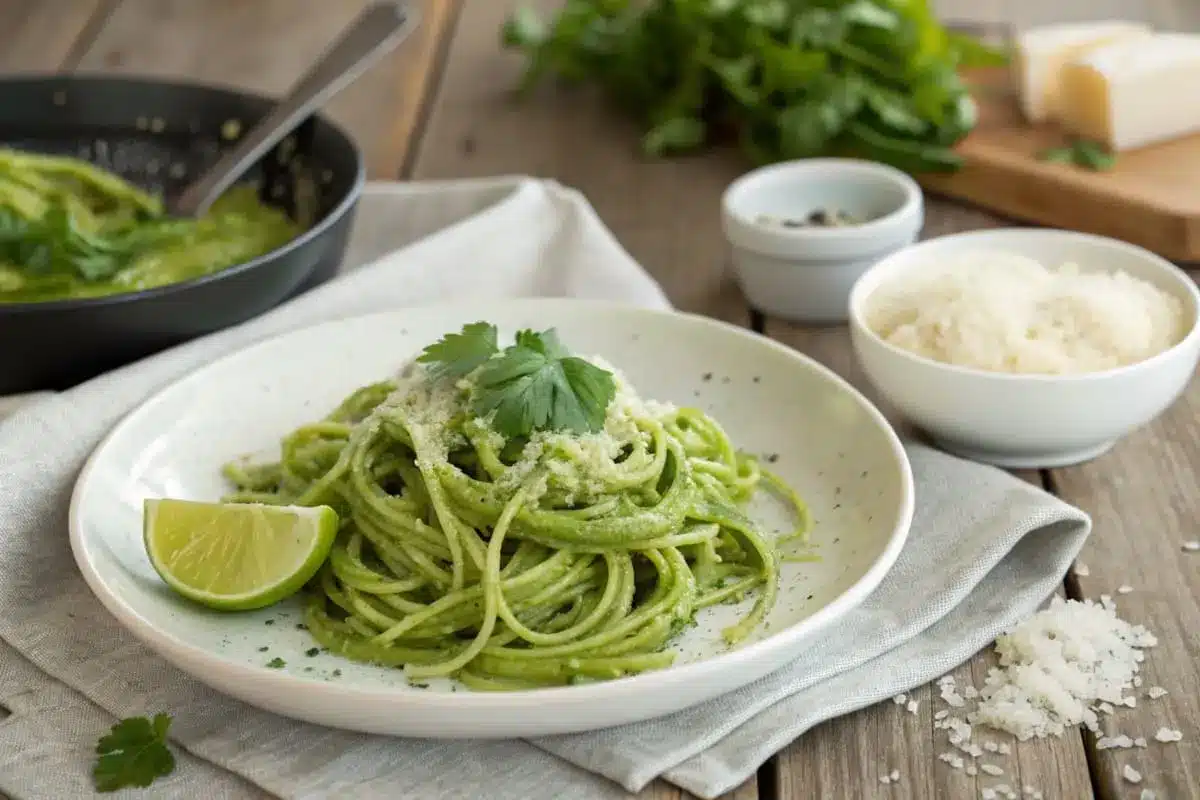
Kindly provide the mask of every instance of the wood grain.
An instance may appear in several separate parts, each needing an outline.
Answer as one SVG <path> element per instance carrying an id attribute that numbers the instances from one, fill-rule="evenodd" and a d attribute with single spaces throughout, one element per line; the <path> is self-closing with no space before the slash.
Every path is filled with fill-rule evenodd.
<path id="1" fill-rule="evenodd" d="M 73 53 L 73 49 L 92 22 L 106 13 L 109 5 L 105 0 L 58 0 L 50 4 L 43 0 L 3 0 L 0 5 L 0 34 L 3 45 L 0 49 L 0 72 L 12 73 L 29 72 L 53 72 L 59 70 Z"/>
<path id="2" fill-rule="evenodd" d="M 121 0 L 83 52 L 78 65 L 79 70 L 126 74 L 141 74 L 222 84 L 272 95 L 284 93 L 340 32 L 368 4 L 368 0 L 207 0 L 201 3 L 184 0 Z M 423 117 L 424 106 L 442 53 L 442 44 L 456 16 L 458 0 L 422 0 L 413 4 L 420 12 L 420 23 L 398 48 L 330 102 L 327 112 L 352 133 L 365 152 L 370 178 L 398 178 Z"/>
<path id="3" fill-rule="evenodd" d="M 1126 763 L 1144 775 L 1143 785 L 1168 798 L 1200 798 L 1200 554 L 1181 550 L 1183 541 L 1200 539 L 1200 495 L 1195 484 L 1200 464 L 1200 379 L 1195 379 L 1185 396 L 1157 422 L 1123 440 L 1107 455 L 1077 467 L 1055 470 L 1050 475 L 1060 497 L 1091 513 L 1096 527 L 1079 559 L 1089 573 L 1075 578 L 1080 596 L 1097 599 L 1103 594 L 1113 595 L 1121 618 L 1144 625 L 1158 637 L 1159 644 L 1148 652 L 1136 709 L 1123 709 L 1103 726 L 1105 733 L 1150 738 L 1147 749 L 1093 751 L 1100 797 L 1128 797 L 1130 786 L 1120 775 Z M 1153 734 L 1163 726 L 1183 731 L 1183 740 L 1175 745 L 1154 743 Z M 1163 686 L 1170 694 L 1152 701 L 1144 694 L 1149 686 Z M 1118 594 L 1121 585 L 1133 587 L 1132 593 Z"/>
<path id="4" fill-rule="evenodd" d="M 656 276 L 676 306 L 743 324 L 746 319 L 745 304 L 725 265 L 725 246 L 719 223 L 720 193 L 746 166 L 734 153 L 723 153 L 671 161 L 648 161 L 638 158 L 638 132 L 591 92 L 547 88 L 519 105 L 511 97 L 524 65 L 518 55 L 500 51 L 497 32 L 517 0 L 491 0 L 466 4 L 450 48 L 445 74 L 417 158 L 413 176 L 422 180 L 520 173 L 549 178 L 582 190 L 623 245 Z M 551 9 L 556 3 L 543 1 L 535 5 Z"/>
<path id="5" fill-rule="evenodd" d="M 945 706 L 933 684 L 917 688 L 909 695 L 920 703 L 915 716 L 889 700 L 817 727 L 779 754 L 776 760 L 779 800 L 805 800 L 812 797 L 871 798 L 885 793 L 890 798 L 974 797 L 985 787 L 1005 783 L 1017 789 L 1028 786 L 1042 790 L 1046 798 L 1083 799 L 1091 796 L 1088 767 L 1082 742 L 1074 732 L 1062 738 L 1026 743 L 1011 742 L 1012 754 L 1005 756 L 988 755 L 987 761 L 1004 769 L 1006 774 L 998 779 L 983 775 L 973 777 L 938 760 L 939 753 L 954 752 L 944 731 L 934 729 L 932 715 Z M 768 319 L 766 333 L 825 364 L 861 390 L 902 431 L 907 427 L 871 387 L 858 368 L 845 326 L 807 327 Z M 933 223 L 924 233 L 944 233 L 963 223 L 979 228 L 998 223 L 975 212 L 938 213 L 938 203 L 931 206 Z M 990 647 L 952 672 L 958 685 L 982 685 L 987 669 L 996 663 Z M 901 781 L 884 786 L 879 779 L 894 769 L 899 770 Z M 1038 472 L 1024 471 L 1017 475 L 1039 487 L 1042 481 Z"/>

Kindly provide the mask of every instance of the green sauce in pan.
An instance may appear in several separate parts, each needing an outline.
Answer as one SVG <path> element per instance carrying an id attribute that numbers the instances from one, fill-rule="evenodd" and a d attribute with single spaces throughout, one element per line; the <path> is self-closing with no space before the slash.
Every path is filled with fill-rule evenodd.
<path id="1" fill-rule="evenodd" d="M 295 238 L 304 229 L 280 210 L 260 202 L 254 186 L 236 186 L 217 201 L 202 219 L 175 219 L 163 216 L 161 200 L 110 173 L 78 159 L 0 149 L 0 304 L 34 302 L 103 296 L 141 290 L 186 281 L 223 270 L 265 254 Z"/>

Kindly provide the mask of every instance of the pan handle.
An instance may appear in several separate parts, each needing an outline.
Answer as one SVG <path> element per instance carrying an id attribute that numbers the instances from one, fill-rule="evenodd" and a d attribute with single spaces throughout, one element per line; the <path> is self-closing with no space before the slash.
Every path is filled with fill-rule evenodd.
<path id="1" fill-rule="evenodd" d="M 167 200 L 168 210 L 174 216 L 193 217 L 204 214 L 213 202 L 266 154 L 334 95 L 358 77 L 381 57 L 392 50 L 412 29 L 415 15 L 405 3 L 379 2 L 366 9 L 343 33 L 339 39 L 263 120 L 243 137 L 200 177 L 174 197 Z"/>

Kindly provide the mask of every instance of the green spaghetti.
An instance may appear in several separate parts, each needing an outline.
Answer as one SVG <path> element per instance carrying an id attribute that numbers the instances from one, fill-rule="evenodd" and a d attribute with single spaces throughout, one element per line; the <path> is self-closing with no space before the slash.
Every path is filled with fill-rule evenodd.
<path id="1" fill-rule="evenodd" d="M 474 689 L 507 690 L 611 679 L 669 666 L 676 656 L 667 645 L 704 607 L 754 596 L 753 606 L 722 635 L 730 645 L 741 641 L 763 621 L 776 598 L 780 542 L 807 539 L 808 515 L 801 500 L 752 457 L 737 451 L 719 423 L 701 411 L 642 401 L 620 375 L 600 361 L 567 357 L 551 334 L 520 333 L 515 346 L 498 351 L 493 340 L 474 355 L 461 348 L 458 369 L 435 363 L 413 364 L 396 379 L 360 388 L 322 420 L 301 427 L 283 439 L 279 463 L 253 465 L 239 461 L 224 468 L 237 489 L 230 502 L 333 506 L 342 524 L 330 558 L 311 584 L 305 622 L 313 637 L 329 651 L 362 661 L 405 668 L 411 680 L 450 676 Z M 794 532 L 768 537 L 743 511 L 764 482 L 794 507 L 800 521 Z M 588 378 L 600 389 L 597 417 L 588 420 Z M 489 402 L 487 393 L 498 378 L 510 378 L 506 394 Z M 514 423 L 514 407 L 536 422 L 541 408 L 542 426 Z M 549 342 L 536 365 L 520 348 L 532 351 Z M 539 389 L 558 391 L 539 407 Z M 582 416 L 567 413 L 578 399 Z"/>

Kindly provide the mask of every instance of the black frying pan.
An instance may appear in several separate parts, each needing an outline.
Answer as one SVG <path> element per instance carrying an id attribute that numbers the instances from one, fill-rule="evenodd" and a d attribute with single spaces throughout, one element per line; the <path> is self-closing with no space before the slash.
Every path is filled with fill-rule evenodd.
<path id="1" fill-rule="evenodd" d="M 40 389 L 62 389 L 115 367 L 195 337 L 245 321 L 334 276 L 341 259 L 364 178 L 363 156 L 343 129 L 319 115 L 303 123 L 288 140 L 266 155 L 246 178 L 259 184 L 262 199 L 294 216 L 310 216 L 310 229 L 290 244 L 260 258 L 203 278 L 135 293 L 89 299 L 22 304 L 0 304 L 0 395 Z M 264 97 L 212 87 L 145 80 L 81 76 L 0 78 L 0 145 L 83 158 L 159 194 L 172 195 L 217 159 L 234 127 L 246 131 L 267 113 L 274 101 Z"/>

